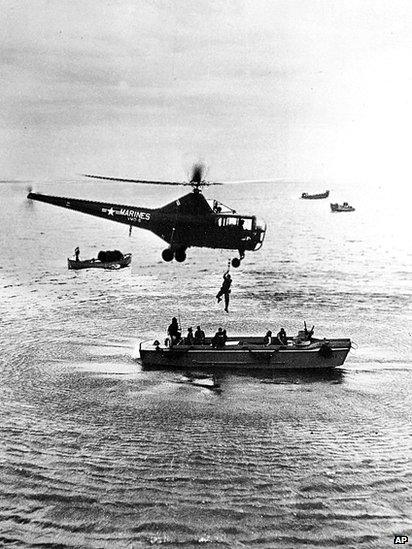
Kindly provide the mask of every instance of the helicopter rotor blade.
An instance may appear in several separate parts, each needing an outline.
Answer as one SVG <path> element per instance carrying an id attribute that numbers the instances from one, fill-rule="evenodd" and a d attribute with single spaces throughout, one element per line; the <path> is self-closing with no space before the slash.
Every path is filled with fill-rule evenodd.
<path id="1" fill-rule="evenodd" d="M 87 174 L 81 174 L 82 176 L 95 179 L 121 182 L 132 183 L 144 184 L 161 185 L 184 186 L 202 186 L 223 185 L 219 182 L 210 182 L 204 181 L 196 182 L 198 181 L 184 182 L 160 181 L 147 180 L 143 180 L 120 178 L 110 177 L 97 175 Z"/>
<path id="2" fill-rule="evenodd" d="M 223 185 L 230 184 L 238 184 L 259 183 L 275 183 L 280 184 L 285 182 L 284 180 L 276 179 L 253 179 L 249 180 L 234 180 L 222 181 L 217 184 Z"/>
<path id="3" fill-rule="evenodd" d="M 130 179 L 110 177 L 97 175 L 87 174 L 81 174 L 82 176 L 101 180 L 117 181 L 120 182 L 145 184 L 164 185 L 173 185 L 186 186 L 190 186 L 191 184 L 187 182 L 180 182 L 160 181 L 144 180 Z"/>

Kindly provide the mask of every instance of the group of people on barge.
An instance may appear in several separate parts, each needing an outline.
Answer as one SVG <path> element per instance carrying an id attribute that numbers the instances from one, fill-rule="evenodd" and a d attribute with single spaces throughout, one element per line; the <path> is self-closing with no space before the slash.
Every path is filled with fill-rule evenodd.
<path id="1" fill-rule="evenodd" d="M 180 344 L 193 345 L 205 345 L 205 334 L 201 327 L 197 326 L 196 330 L 193 334 L 193 328 L 189 327 L 186 337 L 182 339 L 182 336 L 177 319 L 176 317 L 173 317 L 171 323 L 168 328 L 167 332 L 169 337 L 169 341 L 171 346 Z"/>
<path id="2" fill-rule="evenodd" d="M 273 344 L 278 345 L 287 345 L 287 335 L 285 329 L 282 327 L 278 333 L 275 338 L 272 335 L 272 331 L 268 330 L 263 339 L 263 343 L 268 346 Z"/>
<path id="3" fill-rule="evenodd" d="M 196 330 L 193 334 L 193 328 L 189 326 L 186 337 L 182 337 L 176 317 L 173 317 L 172 321 L 168 328 L 168 342 L 170 346 L 181 345 L 206 345 L 206 340 L 205 333 L 200 326 L 197 326 Z M 215 348 L 222 348 L 225 346 L 227 339 L 227 332 L 220 327 L 211 340 L 211 345 Z"/>
<path id="4" fill-rule="evenodd" d="M 189 327 L 186 336 L 182 337 L 178 322 L 176 317 L 173 317 L 167 331 L 168 337 L 168 343 L 170 346 L 181 345 L 206 345 L 206 339 L 205 332 L 198 325 L 194 333 L 192 327 Z M 263 344 L 267 346 L 270 345 L 287 345 L 288 339 L 285 329 L 282 327 L 275 337 L 272 336 L 272 331 L 268 330 L 263 338 Z M 215 348 L 224 348 L 228 338 L 226 330 L 219 327 L 216 333 L 210 340 L 210 344 Z"/>

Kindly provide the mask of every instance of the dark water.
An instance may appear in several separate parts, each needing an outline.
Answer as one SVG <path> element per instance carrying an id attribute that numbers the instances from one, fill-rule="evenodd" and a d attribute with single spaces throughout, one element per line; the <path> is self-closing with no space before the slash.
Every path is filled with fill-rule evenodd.
<path id="1" fill-rule="evenodd" d="M 257 214 L 268 222 L 268 233 L 263 249 L 248 256 L 234 278 L 230 315 L 226 315 L 213 301 L 230 252 L 190 249 L 185 265 L 161 263 L 162 242 L 148 233 L 136 230 L 129 240 L 126 227 L 25 200 L 25 184 L 0 185 L 1 262 L 0 271 L 1 341 L 0 543 L 7 547 L 88 547 L 92 548 L 199 547 L 297 548 L 302 547 L 392 547 L 394 534 L 411 534 L 411 427 L 410 237 L 407 231 L 408 204 L 380 188 L 341 188 L 331 192 L 332 201 L 348 200 L 357 208 L 353 214 L 330 214 L 328 201 L 310 202 L 297 199 L 303 191 L 324 190 L 291 183 L 280 187 L 258 186 L 252 205 L 248 187 L 227 187 L 208 193 L 241 211 Z M 262 333 L 282 327 L 295 334 L 304 320 L 316 326 L 316 335 L 352 337 L 356 345 L 342 369 L 331 374 L 264 376 L 222 374 L 220 394 L 179 382 L 180 373 L 143 371 L 135 358 L 139 341 L 161 336 L 171 317 L 179 313 L 184 328 L 201 323 L 208 333 L 221 325 L 231 333 Z M 39 184 L 36 189 L 51 194 L 96 198 L 146 206 L 159 205 L 179 196 L 175 191 L 84 183 Z M 101 248 L 134 252 L 132 267 L 121 271 L 67 271 L 66 260 L 78 244 L 84 257 L 94 257 Z"/>

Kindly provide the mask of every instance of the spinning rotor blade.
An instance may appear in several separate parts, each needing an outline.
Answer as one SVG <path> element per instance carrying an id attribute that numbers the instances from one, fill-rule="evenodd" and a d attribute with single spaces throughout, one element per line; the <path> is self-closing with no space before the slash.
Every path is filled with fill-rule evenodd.
<path id="1" fill-rule="evenodd" d="M 161 181 L 143 180 L 132 179 L 118 178 L 103 176 L 88 174 L 81 174 L 82 176 L 96 179 L 114 181 L 132 183 L 160 185 L 185 186 L 203 186 L 220 185 L 223 183 L 218 183 L 202 181 L 180 182 Z"/>
<path id="2" fill-rule="evenodd" d="M 256 179 L 252 180 L 236 180 L 222 181 L 218 183 L 214 183 L 217 184 L 221 185 L 232 184 L 236 184 L 257 183 L 282 183 L 286 182 L 284 180 L 274 179 Z"/>
<path id="3" fill-rule="evenodd" d="M 115 181 L 133 183 L 151 184 L 160 185 L 171 185 L 190 186 L 191 184 L 187 182 L 177 182 L 157 181 L 143 180 L 129 179 L 109 177 L 96 175 L 86 174 L 81 174 L 82 176 L 95 179 Z"/>

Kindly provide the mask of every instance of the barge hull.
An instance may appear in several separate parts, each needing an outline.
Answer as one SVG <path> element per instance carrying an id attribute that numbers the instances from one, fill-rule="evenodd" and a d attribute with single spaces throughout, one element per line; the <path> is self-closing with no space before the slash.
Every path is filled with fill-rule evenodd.
<path id="1" fill-rule="evenodd" d="M 186 346 L 178 346 L 174 348 L 149 348 L 140 347 L 140 356 L 144 367 L 178 369 L 206 369 L 269 370 L 273 371 L 282 370 L 301 370 L 328 369 L 342 366 L 350 349 L 350 340 L 339 340 L 339 344 L 334 344 L 329 340 L 331 352 L 326 357 L 321 351 L 319 345 L 308 348 L 277 348 L 273 347 L 259 348 L 234 348 L 216 349 L 209 347 L 198 348 Z"/>

